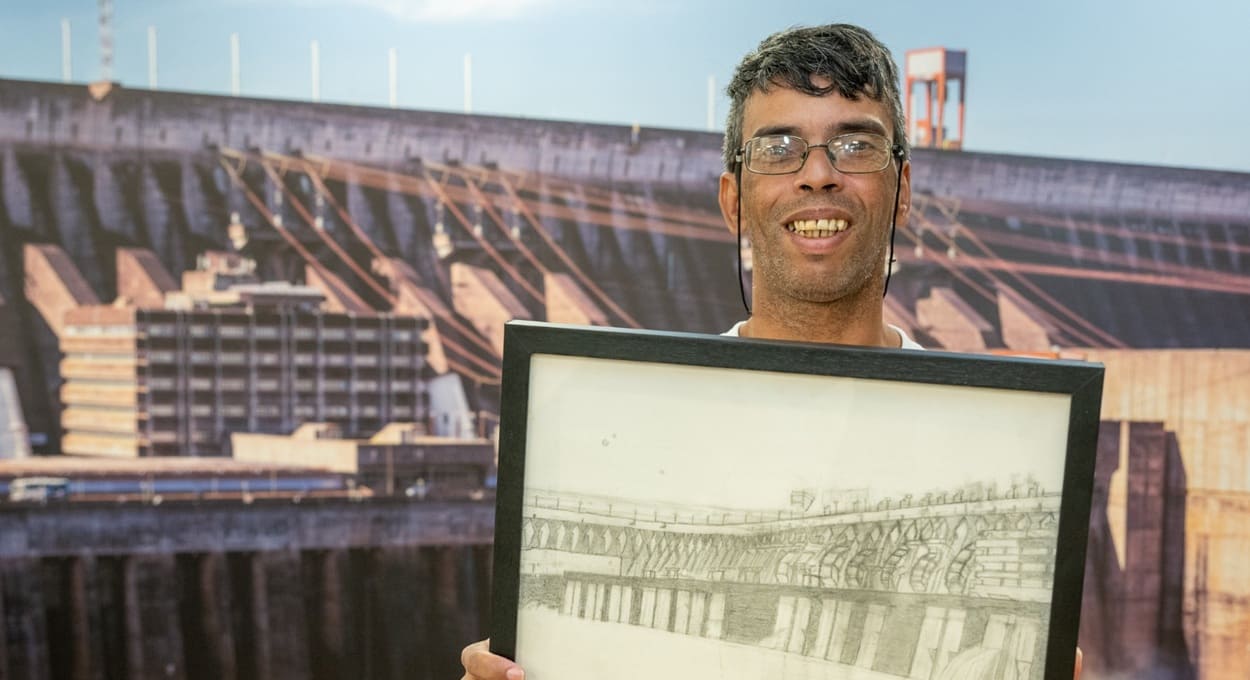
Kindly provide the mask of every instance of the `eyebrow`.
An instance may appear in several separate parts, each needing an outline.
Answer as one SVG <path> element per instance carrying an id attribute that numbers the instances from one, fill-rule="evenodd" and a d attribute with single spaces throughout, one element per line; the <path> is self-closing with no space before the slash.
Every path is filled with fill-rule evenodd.
<path id="1" fill-rule="evenodd" d="M 857 132 L 866 132 L 888 137 L 888 132 L 880 122 L 872 118 L 859 118 L 840 122 L 830 128 L 831 136 Z M 769 135 L 799 135 L 799 130 L 797 126 L 780 124 L 778 125 L 768 125 L 757 129 L 751 137 L 757 137 Z"/>

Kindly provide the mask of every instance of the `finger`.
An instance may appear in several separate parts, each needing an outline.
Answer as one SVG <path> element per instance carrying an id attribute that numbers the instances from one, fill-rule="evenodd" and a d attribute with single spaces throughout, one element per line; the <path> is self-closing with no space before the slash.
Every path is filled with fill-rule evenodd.
<path id="1" fill-rule="evenodd" d="M 1074 672 L 1074 680 L 1079 680 L 1082 673 L 1083 659 L 1083 654 L 1079 646 L 1076 651 L 1075 667 Z"/>
<path id="2" fill-rule="evenodd" d="M 514 661 L 489 653 L 489 641 L 481 641 L 465 648 L 462 653 L 462 664 L 466 671 L 466 677 L 470 680 L 523 680 L 524 674 Z"/>
<path id="3" fill-rule="evenodd" d="M 488 651 L 489 639 L 470 644 L 463 649 L 461 655 L 461 662 L 467 673 L 468 670 L 469 659 L 472 655 L 480 651 Z"/>

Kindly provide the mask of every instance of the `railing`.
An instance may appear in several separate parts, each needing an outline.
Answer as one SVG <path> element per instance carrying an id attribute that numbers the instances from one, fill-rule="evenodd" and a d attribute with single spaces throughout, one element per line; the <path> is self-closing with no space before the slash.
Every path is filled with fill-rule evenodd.
<path id="1" fill-rule="evenodd" d="M 991 488 L 983 493 L 930 493 L 916 499 L 909 495 L 901 499 L 886 498 L 871 502 L 854 501 L 841 506 L 837 503 L 812 510 L 779 509 L 775 510 L 683 510 L 635 503 L 624 500 L 614 501 L 592 498 L 562 497 L 554 494 L 528 493 L 524 496 L 523 507 L 532 510 L 544 509 L 575 513 L 580 515 L 656 523 L 702 526 L 761 524 L 795 520 L 807 520 L 873 513 L 883 513 L 987 502 L 1034 500 L 1038 510 L 1057 501 L 1061 495 L 1048 492 L 1037 486 L 1011 488 L 1002 494 Z"/>

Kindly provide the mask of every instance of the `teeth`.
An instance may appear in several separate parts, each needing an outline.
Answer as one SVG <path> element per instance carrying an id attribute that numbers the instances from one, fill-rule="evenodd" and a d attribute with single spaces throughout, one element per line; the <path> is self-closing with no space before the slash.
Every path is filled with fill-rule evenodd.
<path id="1" fill-rule="evenodd" d="M 847 220 L 837 219 L 818 219 L 814 220 L 797 220 L 785 226 L 787 230 L 798 233 L 806 237 L 815 238 L 829 237 L 846 229 L 848 225 Z"/>

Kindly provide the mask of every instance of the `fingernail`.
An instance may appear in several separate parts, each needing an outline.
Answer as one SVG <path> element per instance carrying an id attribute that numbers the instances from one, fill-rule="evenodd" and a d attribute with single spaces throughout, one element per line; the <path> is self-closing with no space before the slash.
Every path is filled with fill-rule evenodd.
<path id="1" fill-rule="evenodd" d="M 507 680 L 524 680 L 524 672 L 518 667 L 514 667 L 509 669 L 506 673 Z"/>

